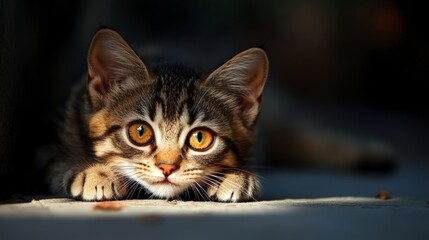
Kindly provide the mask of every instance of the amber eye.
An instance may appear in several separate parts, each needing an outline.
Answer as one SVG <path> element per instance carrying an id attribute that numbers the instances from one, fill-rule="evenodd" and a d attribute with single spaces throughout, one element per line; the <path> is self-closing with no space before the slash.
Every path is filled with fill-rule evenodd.
<path id="1" fill-rule="evenodd" d="M 192 131 L 189 136 L 189 145 L 192 149 L 196 150 L 201 151 L 205 150 L 209 148 L 213 142 L 214 138 L 214 136 L 211 131 L 204 129 L 197 129 L 193 131 Z"/>
<path id="2" fill-rule="evenodd" d="M 135 122 L 129 125 L 128 131 L 128 135 L 131 142 L 136 145 L 141 146 L 143 146 L 149 144 L 152 140 L 154 136 L 152 128 L 151 128 L 147 123 L 143 122 L 138 121 L 140 122 Z"/>

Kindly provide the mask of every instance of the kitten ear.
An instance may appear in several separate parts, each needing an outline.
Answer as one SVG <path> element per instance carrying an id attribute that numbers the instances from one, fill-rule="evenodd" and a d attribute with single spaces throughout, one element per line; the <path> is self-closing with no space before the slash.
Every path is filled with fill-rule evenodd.
<path id="1" fill-rule="evenodd" d="M 134 51 L 118 33 L 109 29 L 101 29 L 94 35 L 89 49 L 88 58 L 88 90 L 93 105 L 100 104 L 104 98 L 115 85 L 122 84 L 130 78 L 141 78 L 148 79 L 149 74 L 145 65 Z"/>
<path id="2" fill-rule="evenodd" d="M 208 83 L 216 86 L 232 97 L 238 100 L 240 113 L 247 126 L 252 126 L 254 123 L 259 112 L 262 92 L 268 75 L 268 58 L 264 50 L 260 48 L 251 48 L 236 55 L 208 76 Z"/>

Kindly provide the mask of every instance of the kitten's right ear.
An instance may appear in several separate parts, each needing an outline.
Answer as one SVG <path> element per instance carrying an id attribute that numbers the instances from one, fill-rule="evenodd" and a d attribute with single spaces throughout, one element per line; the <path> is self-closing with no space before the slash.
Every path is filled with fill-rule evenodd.
<path id="1" fill-rule="evenodd" d="M 208 76 L 207 81 L 210 87 L 221 89 L 225 96 L 232 99 L 236 99 L 238 113 L 248 127 L 253 126 L 259 113 L 262 92 L 268 75 L 268 58 L 264 50 L 260 48 L 250 48 L 238 54 L 225 63 Z"/>
<path id="2" fill-rule="evenodd" d="M 147 68 L 135 52 L 117 32 L 109 29 L 101 29 L 94 35 L 89 49 L 88 58 L 88 89 L 92 105 L 95 107 L 100 106 L 103 102 L 105 98 L 115 85 L 123 84 L 131 78 L 148 79 L 149 75 Z"/>

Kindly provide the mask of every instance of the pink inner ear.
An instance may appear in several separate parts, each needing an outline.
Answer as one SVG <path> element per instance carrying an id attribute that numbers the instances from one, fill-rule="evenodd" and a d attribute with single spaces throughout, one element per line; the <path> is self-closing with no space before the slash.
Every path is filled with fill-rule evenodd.
<path id="1" fill-rule="evenodd" d="M 91 88 L 92 88 L 97 92 L 102 95 L 105 95 L 107 91 L 108 86 L 106 86 L 107 82 L 107 81 L 106 77 L 109 75 L 106 73 L 106 69 L 108 66 L 103 65 L 100 60 L 102 57 L 100 56 L 100 52 L 99 50 L 100 46 L 103 47 L 103 43 L 99 43 L 100 39 L 94 39 L 89 52 L 88 61 L 88 82 Z"/>
<path id="2" fill-rule="evenodd" d="M 94 49 L 94 51 L 91 55 L 89 61 L 89 83 L 94 85 L 94 89 L 101 94 L 105 94 L 111 86 L 115 84 L 115 83 L 111 81 L 116 81 L 123 77 L 131 73 L 125 67 L 120 65 L 122 64 L 116 62 L 112 60 L 110 55 L 106 53 L 101 55 L 98 50 L 99 49 Z"/>
<path id="3" fill-rule="evenodd" d="M 246 86 L 250 91 L 255 98 L 259 98 L 262 93 L 263 88 L 265 83 L 265 79 L 266 75 L 265 68 L 264 68 L 257 66 L 255 70 L 252 75 L 253 76 L 249 76 L 251 80 L 250 80 Z"/>
<path id="4" fill-rule="evenodd" d="M 106 86 L 107 82 L 105 78 L 106 78 L 107 74 L 100 70 L 100 65 L 99 65 L 97 60 L 93 59 L 92 58 L 89 62 L 88 71 L 88 84 L 97 92 L 102 95 L 106 95 L 108 86 Z"/>
<path id="5" fill-rule="evenodd" d="M 246 86 L 246 87 L 249 91 L 250 95 L 247 96 L 242 99 L 242 104 L 243 110 L 246 110 L 252 108 L 254 104 L 258 103 L 260 102 L 266 76 L 265 69 L 260 66 L 255 66 L 253 71 L 249 77 L 249 81 Z"/>
<path id="6" fill-rule="evenodd" d="M 102 81 L 98 76 L 96 79 L 92 78 L 92 81 L 90 78 L 89 83 L 90 84 L 93 86 L 94 90 L 101 94 L 101 95 L 105 95 L 107 93 L 106 89 L 104 85 L 101 81 Z"/>

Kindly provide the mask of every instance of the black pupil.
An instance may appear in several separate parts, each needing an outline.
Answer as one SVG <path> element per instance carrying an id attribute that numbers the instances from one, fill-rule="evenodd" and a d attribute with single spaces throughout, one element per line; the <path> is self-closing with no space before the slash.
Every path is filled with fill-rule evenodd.
<path id="1" fill-rule="evenodd" d="M 139 137 L 142 137 L 144 135 L 145 131 L 144 126 L 143 125 L 139 125 L 137 128 L 138 133 Z"/>
<path id="2" fill-rule="evenodd" d="M 198 131 L 196 135 L 196 137 L 199 143 L 201 143 L 203 139 L 203 133 L 200 131 Z"/>

